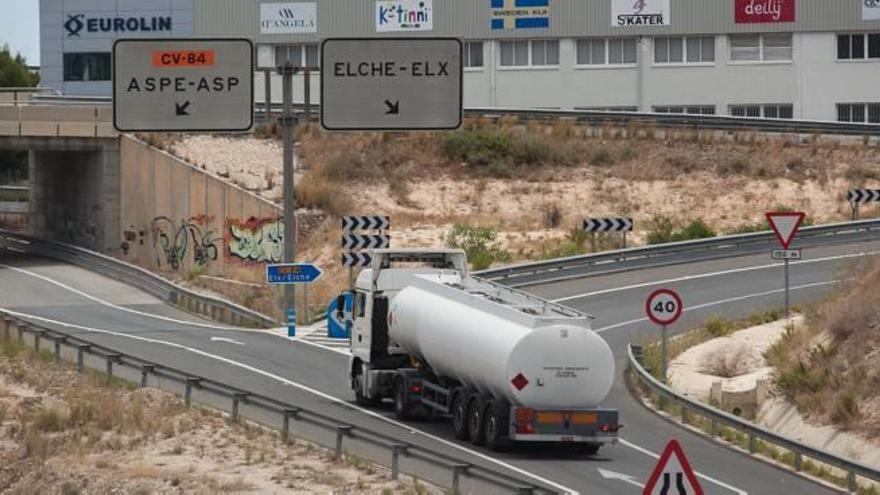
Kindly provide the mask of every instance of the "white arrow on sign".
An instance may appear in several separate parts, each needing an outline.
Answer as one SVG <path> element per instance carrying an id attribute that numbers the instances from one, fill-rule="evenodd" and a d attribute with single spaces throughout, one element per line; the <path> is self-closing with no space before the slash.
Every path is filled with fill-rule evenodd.
<path id="1" fill-rule="evenodd" d="M 598 472 L 604 479 L 617 480 L 636 486 L 640 488 L 644 488 L 645 484 L 640 482 L 633 476 L 620 473 L 600 468 L 598 468 Z"/>
<path id="2" fill-rule="evenodd" d="M 229 338 L 221 337 L 211 337 L 211 341 L 214 342 L 224 342 L 241 346 L 244 346 L 245 344 L 241 342 Z"/>

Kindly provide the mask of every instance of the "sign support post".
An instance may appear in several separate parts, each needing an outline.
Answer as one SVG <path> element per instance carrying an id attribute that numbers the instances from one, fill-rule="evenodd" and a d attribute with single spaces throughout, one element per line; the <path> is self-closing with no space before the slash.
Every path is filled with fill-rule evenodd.
<path id="1" fill-rule="evenodd" d="M 661 327 L 661 336 L 662 340 L 661 345 L 661 375 L 663 378 L 663 382 L 665 383 L 667 374 L 668 362 L 668 344 L 667 325 L 663 324 Z"/>
<path id="2" fill-rule="evenodd" d="M 296 116 L 292 111 L 292 95 L 293 77 L 298 70 L 289 59 L 282 66 L 278 68 L 282 78 L 283 113 L 280 119 L 283 130 L 283 153 L 284 239 L 283 262 L 288 263 L 295 263 L 296 223 L 296 214 L 294 164 L 294 133 L 297 122 Z M 286 285 L 284 291 L 284 304 L 286 308 L 288 336 L 293 338 L 296 334 L 296 291 L 294 285 Z"/>
<path id="3" fill-rule="evenodd" d="M 788 325 L 790 322 L 790 288 L 789 265 L 790 263 L 788 257 L 784 261 L 784 267 L 785 289 L 785 318 Z"/>

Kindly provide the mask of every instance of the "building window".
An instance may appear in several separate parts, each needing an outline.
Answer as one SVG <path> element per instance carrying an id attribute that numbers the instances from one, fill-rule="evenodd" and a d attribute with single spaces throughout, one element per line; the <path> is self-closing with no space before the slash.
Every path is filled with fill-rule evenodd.
<path id="1" fill-rule="evenodd" d="M 837 36 L 837 58 L 840 60 L 853 60 L 876 59 L 880 58 L 880 33 L 872 33 L 870 34 L 842 34 Z"/>
<path id="2" fill-rule="evenodd" d="M 789 61 L 793 59 L 792 34 L 788 33 L 775 33 L 771 34 L 758 34 L 730 35 L 730 60 L 735 62 L 748 61 Z"/>
<path id="3" fill-rule="evenodd" d="M 112 77 L 111 54 L 98 52 L 87 52 L 83 53 L 63 53 L 63 77 L 64 81 L 110 81 Z"/>
<path id="4" fill-rule="evenodd" d="M 319 48 L 317 44 L 290 44 L 288 45 L 275 45 L 275 62 L 276 66 L 281 66 L 288 60 L 299 66 L 315 67 L 319 67 Z"/>
<path id="5" fill-rule="evenodd" d="M 716 111 L 715 107 L 711 105 L 664 105 L 660 106 L 653 106 L 653 113 L 670 114 L 679 114 L 702 115 L 715 115 Z"/>
<path id="6" fill-rule="evenodd" d="M 519 40 L 517 41 L 501 41 L 501 66 L 514 67 L 537 66 L 554 66 L 559 65 L 559 40 Z"/>
<path id="7" fill-rule="evenodd" d="M 708 63 L 714 63 L 715 59 L 715 40 L 714 36 L 696 36 L 692 37 L 660 37 L 654 38 L 654 64 Z"/>
<path id="8" fill-rule="evenodd" d="M 593 39 L 581 39 L 577 40 L 577 65 L 632 65 L 637 63 L 638 58 L 637 42 L 636 38 L 611 38 L 609 39 L 599 38 Z"/>
<path id="9" fill-rule="evenodd" d="M 469 68 L 480 68 L 484 66 L 483 57 L 483 42 L 481 41 L 464 42 L 464 67 Z"/>
<path id="10" fill-rule="evenodd" d="M 793 104 L 747 104 L 745 105 L 731 105 L 729 109 L 731 116 L 738 117 L 761 118 L 786 119 L 793 119 Z"/>
<path id="11" fill-rule="evenodd" d="M 837 105 L 838 121 L 841 122 L 864 123 L 880 124 L 880 103 L 846 103 Z"/>

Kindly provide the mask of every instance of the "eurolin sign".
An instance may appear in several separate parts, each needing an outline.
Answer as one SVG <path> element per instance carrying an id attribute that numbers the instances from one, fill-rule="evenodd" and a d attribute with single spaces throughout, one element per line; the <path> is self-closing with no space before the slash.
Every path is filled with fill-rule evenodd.
<path id="1" fill-rule="evenodd" d="M 84 14 L 68 14 L 64 27 L 69 37 L 79 37 L 83 31 L 87 33 L 119 33 L 134 32 L 138 33 L 149 32 L 171 32 L 173 26 L 172 17 L 168 16 L 140 17 L 116 17 L 112 16 L 100 17 L 88 17 Z"/>
<path id="2" fill-rule="evenodd" d="M 795 22 L 796 14 L 796 0 L 735 0 L 735 22 L 739 24 L 758 23 L 772 23 Z"/>

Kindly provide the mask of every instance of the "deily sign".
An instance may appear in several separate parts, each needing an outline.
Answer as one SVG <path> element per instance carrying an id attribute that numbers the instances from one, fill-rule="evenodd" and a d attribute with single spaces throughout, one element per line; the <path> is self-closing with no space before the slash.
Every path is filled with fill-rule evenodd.
<path id="1" fill-rule="evenodd" d="M 321 97 L 321 121 L 324 128 L 331 130 L 430 130 L 457 129 L 462 123 L 462 43 L 454 38 L 389 38 L 367 39 L 338 38 L 325 40 L 322 46 Z"/>
<path id="2" fill-rule="evenodd" d="M 122 132 L 151 131 L 189 131 L 202 132 L 223 131 L 232 132 L 249 130 L 253 123 L 253 44 L 245 39 L 121 39 L 114 42 L 113 95 L 115 128 Z"/>

